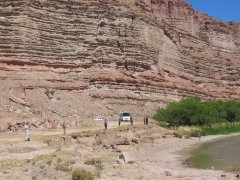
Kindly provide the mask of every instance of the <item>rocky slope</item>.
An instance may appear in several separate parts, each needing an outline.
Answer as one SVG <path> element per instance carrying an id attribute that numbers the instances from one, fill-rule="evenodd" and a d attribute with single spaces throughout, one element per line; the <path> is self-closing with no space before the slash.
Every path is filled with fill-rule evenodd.
<path id="1" fill-rule="evenodd" d="M 114 115 L 124 110 L 133 111 L 137 115 L 149 114 L 159 106 L 173 100 L 177 100 L 185 96 L 197 95 L 206 99 L 222 98 L 227 99 L 240 99 L 240 23 L 224 23 L 192 9 L 191 5 L 179 0 L 52 0 L 22 0 L 14 1 L 1 0 L 0 8 L 0 111 L 13 112 L 28 115 L 37 114 L 43 118 L 59 117 L 90 118 L 94 114 L 102 114 L 114 119 Z"/>

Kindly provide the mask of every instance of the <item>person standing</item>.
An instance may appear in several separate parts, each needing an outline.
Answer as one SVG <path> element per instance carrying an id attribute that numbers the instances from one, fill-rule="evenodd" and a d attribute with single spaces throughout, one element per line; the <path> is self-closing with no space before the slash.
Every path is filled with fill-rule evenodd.
<path id="1" fill-rule="evenodd" d="M 66 131 L 67 125 L 65 121 L 64 120 L 62 125 L 63 131 L 64 136 L 66 133 Z"/>
<path id="2" fill-rule="evenodd" d="M 148 116 L 146 116 L 145 120 L 145 124 L 148 125 Z"/>
<path id="3" fill-rule="evenodd" d="M 25 140 L 28 141 L 30 141 L 30 130 L 29 123 L 27 122 L 23 124 L 25 125 L 24 126 L 26 138 Z"/>
<path id="4" fill-rule="evenodd" d="M 106 120 L 105 118 L 104 123 L 105 130 L 107 130 L 107 118 Z"/>
<path id="5" fill-rule="evenodd" d="M 132 127 L 133 125 L 133 119 L 131 115 L 130 119 L 130 123 Z"/>

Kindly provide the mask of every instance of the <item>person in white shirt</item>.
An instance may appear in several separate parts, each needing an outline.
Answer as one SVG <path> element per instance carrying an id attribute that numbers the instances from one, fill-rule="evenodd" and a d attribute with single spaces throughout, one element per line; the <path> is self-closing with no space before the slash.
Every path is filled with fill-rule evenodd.
<path id="1" fill-rule="evenodd" d="M 30 128 L 28 122 L 24 124 L 25 133 L 26 137 L 26 141 L 30 141 L 30 134 L 29 130 Z"/>

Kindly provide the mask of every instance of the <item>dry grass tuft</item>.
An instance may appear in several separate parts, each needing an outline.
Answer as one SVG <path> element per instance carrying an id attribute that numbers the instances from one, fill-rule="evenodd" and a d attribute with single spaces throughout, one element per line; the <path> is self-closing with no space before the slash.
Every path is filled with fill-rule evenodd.
<path id="1" fill-rule="evenodd" d="M 189 127 L 191 126 L 179 126 L 181 127 L 177 127 L 174 132 L 175 136 L 178 137 L 182 138 L 183 137 L 187 138 L 192 137 L 197 137 L 201 136 L 202 132 L 202 129 L 199 127 L 193 126 Z"/>

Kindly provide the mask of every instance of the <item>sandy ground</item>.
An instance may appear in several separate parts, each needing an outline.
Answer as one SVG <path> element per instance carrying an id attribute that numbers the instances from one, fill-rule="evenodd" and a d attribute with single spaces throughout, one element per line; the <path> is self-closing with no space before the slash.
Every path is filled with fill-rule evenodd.
<path id="1" fill-rule="evenodd" d="M 84 162 L 88 157 L 96 157 L 102 159 L 104 163 L 104 168 L 100 179 L 114 180 L 123 179 L 135 180 L 184 179 L 195 180 L 202 179 L 210 180 L 221 179 L 237 179 L 236 174 L 215 170 L 202 170 L 186 167 L 183 163 L 186 158 L 183 154 L 182 151 L 196 147 L 203 143 L 228 136 L 210 136 L 199 138 L 182 139 L 174 137 L 170 135 L 165 136 L 166 131 L 161 130 L 158 132 L 160 138 L 150 139 L 137 144 L 121 145 L 117 146 L 118 152 L 108 148 L 98 147 L 92 146 L 95 142 L 94 138 L 90 136 L 82 137 L 76 141 L 72 141 L 69 145 L 62 145 L 61 148 L 47 144 L 48 140 L 53 138 L 57 139 L 63 137 L 61 130 L 41 131 L 31 131 L 32 142 L 24 142 L 24 132 L 0 134 L 0 179 L 71 179 L 71 170 L 80 167 L 85 167 Z M 96 126 L 73 129 L 68 129 L 68 134 L 87 131 L 89 132 L 104 128 L 99 122 Z M 139 131 L 145 129 L 144 133 L 156 133 L 154 128 L 146 128 L 139 125 Z M 117 122 L 109 122 L 109 126 L 113 132 L 117 126 Z M 120 154 L 125 154 L 126 162 L 119 162 L 118 158 Z M 138 127 L 133 130 L 127 130 L 133 134 L 138 132 Z M 123 131 L 123 136 L 128 134 Z M 129 124 L 125 123 L 126 127 Z"/>
<path id="2" fill-rule="evenodd" d="M 148 143 L 142 144 L 139 146 L 132 147 L 126 146 L 119 147 L 122 151 L 127 153 L 136 163 L 137 164 L 122 166 L 121 164 L 119 168 L 120 170 L 117 174 L 112 174 L 112 177 L 109 177 L 111 173 L 108 174 L 108 176 L 104 176 L 103 179 L 140 179 L 149 180 L 170 179 L 199 180 L 208 180 L 227 179 L 225 180 L 234 179 L 238 179 L 234 173 L 233 173 L 209 169 L 211 170 L 196 169 L 185 166 L 183 162 L 187 159 L 187 155 L 183 152 L 198 147 L 200 144 L 224 138 L 231 136 L 236 136 L 234 135 L 230 135 L 210 136 L 202 137 L 199 141 L 199 138 L 182 139 L 173 137 L 156 140 L 152 143 Z"/>
<path id="3" fill-rule="evenodd" d="M 155 141 L 153 145 L 151 144 L 145 144 L 140 147 L 142 148 L 131 149 L 125 148 L 124 150 L 129 152 L 133 159 L 138 163 L 141 168 L 138 169 L 134 167 L 125 169 L 124 171 L 129 172 L 121 179 L 133 179 L 132 177 L 128 178 L 128 174 L 139 174 L 138 177 L 142 177 L 142 179 L 147 179 L 151 180 L 156 179 L 190 179 L 188 180 L 195 179 L 236 179 L 234 174 L 221 171 L 211 170 L 200 170 L 184 166 L 183 162 L 186 158 L 183 157 L 182 151 L 191 148 L 195 148 L 202 143 L 211 141 L 220 137 L 209 137 L 203 138 L 200 142 L 198 138 L 188 139 L 180 139 L 174 138 L 162 139 Z M 138 171 L 134 173 L 134 171 Z"/>

